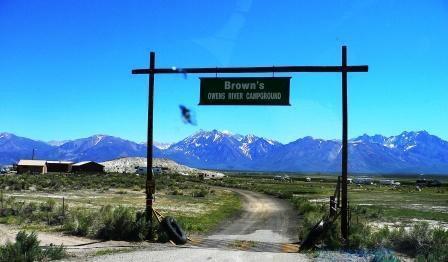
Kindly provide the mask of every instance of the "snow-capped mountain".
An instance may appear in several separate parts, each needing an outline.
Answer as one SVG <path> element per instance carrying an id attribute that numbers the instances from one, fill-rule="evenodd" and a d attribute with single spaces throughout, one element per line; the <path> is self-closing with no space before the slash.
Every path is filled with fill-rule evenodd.
<path id="1" fill-rule="evenodd" d="M 274 141 L 268 140 L 254 136 L 248 136 L 234 135 L 228 132 L 221 132 L 214 130 L 212 131 L 200 131 L 193 135 L 188 137 L 181 141 L 172 145 L 163 152 L 164 156 L 186 165 L 203 168 L 226 169 L 246 169 L 250 168 L 253 161 L 267 154 L 280 143 Z"/>
<path id="2" fill-rule="evenodd" d="M 176 143 L 168 145 L 156 144 L 153 148 L 155 157 L 163 157 L 171 159 L 181 164 L 199 168 L 234 170 L 276 171 L 321 172 L 339 172 L 341 168 L 341 142 L 337 140 L 326 140 L 309 137 L 302 138 L 287 144 L 282 144 L 276 141 L 251 135 L 242 135 L 214 130 L 210 131 L 200 131 Z M 417 132 L 404 132 L 396 136 L 387 137 L 380 135 L 362 135 L 349 141 L 349 172 L 378 173 L 431 173 L 448 174 L 448 142 L 425 131 Z M 0 133 L 0 164 L 11 164 L 22 158 L 30 158 L 34 147 L 36 159 L 52 159 L 80 161 L 84 160 L 105 161 L 122 157 L 146 157 L 146 145 L 142 143 L 137 143 L 112 136 L 100 135 L 69 141 L 61 145 L 51 145 L 42 142 L 20 137 L 7 133 Z"/>
<path id="3" fill-rule="evenodd" d="M 169 143 L 164 143 L 154 142 L 154 146 L 159 149 L 163 150 L 168 148 L 173 144 Z M 146 145 L 147 143 L 146 142 L 142 143 L 142 144 Z"/>
<path id="4" fill-rule="evenodd" d="M 337 172 L 341 170 L 341 150 L 342 146 L 340 140 L 327 140 L 305 137 L 284 145 L 275 141 L 250 135 L 244 136 L 214 130 L 209 132 L 201 131 L 175 144 L 163 151 L 163 155 L 180 163 L 195 167 L 204 168 L 235 170 L 280 171 L 324 172 Z M 367 173 L 388 173 L 392 172 L 409 173 L 448 173 L 448 142 L 429 134 L 425 131 L 418 132 L 404 132 L 400 135 L 388 137 L 380 135 L 364 135 L 349 141 L 349 171 Z"/>

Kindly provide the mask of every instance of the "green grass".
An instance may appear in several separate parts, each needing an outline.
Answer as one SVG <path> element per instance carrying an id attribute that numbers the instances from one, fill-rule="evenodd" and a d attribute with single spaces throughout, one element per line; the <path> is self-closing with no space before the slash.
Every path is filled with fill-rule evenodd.
<path id="1" fill-rule="evenodd" d="M 221 222 L 237 213 L 241 208 L 241 202 L 239 197 L 235 194 L 231 192 L 219 191 L 218 196 L 220 202 L 217 206 L 214 202 L 214 198 L 210 198 L 205 200 L 206 205 L 210 205 L 215 206 L 207 212 L 199 215 L 189 214 L 185 214 L 177 216 L 176 219 L 179 221 L 183 228 L 189 232 L 193 232 L 200 233 L 209 231 L 213 229 Z"/>

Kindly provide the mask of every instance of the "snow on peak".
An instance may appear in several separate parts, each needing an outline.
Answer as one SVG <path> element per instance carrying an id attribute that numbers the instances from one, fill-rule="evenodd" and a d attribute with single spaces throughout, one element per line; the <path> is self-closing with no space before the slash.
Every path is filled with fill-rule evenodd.
<path id="1" fill-rule="evenodd" d="M 1 132 L 3 133 L 0 133 L 0 140 L 2 138 L 6 138 L 7 139 L 12 137 L 13 135 L 13 134 L 5 132 Z"/>
<path id="2" fill-rule="evenodd" d="M 96 145 L 102 141 L 104 137 L 107 137 L 104 135 L 95 135 L 94 138 L 94 145 Z"/>
<path id="3" fill-rule="evenodd" d="M 154 142 L 154 145 L 156 148 L 163 149 L 163 150 L 168 148 L 173 144 L 171 143 L 164 143 Z"/>
<path id="4" fill-rule="evenodd" d="M 250 135 L 246 135 L 245 138 L 245 139 L 249 144 L 254 142 L 257 138 L 255 135 L 249 134 Z"/>
<path id="5" fill-rule="evenodd" d="M 213 142 L 214 142 L 221 138 L 221 134 L 218 132 L 214 134 Z"/>
<path id="6" fill-rule="evenodd" d="M 275 143 L 274 141 L 269 139 L 265 139 L 266 141 L 267 142 L 272 145 L 276 144 Z"/>
<path id="7" fill-rule="evenodd" d="M 416 145 L 415 144 L 413 145 L 407 146 L 405 149 L 405 151 L 407 151 L 415 147 Z"/>
<path id="8" fill-rule="evenodd" d="M 231 134 L 233 133 L 228 130 L 224 130 L 220 133 L 222 133 L 226 135 L 233 135 Z"/>

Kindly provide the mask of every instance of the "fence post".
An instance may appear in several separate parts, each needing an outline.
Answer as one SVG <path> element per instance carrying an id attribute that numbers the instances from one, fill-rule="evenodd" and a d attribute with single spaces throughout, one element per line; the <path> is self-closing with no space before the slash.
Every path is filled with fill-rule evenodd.
<path id="1" fill-rule="evenodd" d="M 330 196 L 330 217 L 332 217 L 336 215 L 337 208 L 336 205 L 335 197 L 334 196 Z"/>

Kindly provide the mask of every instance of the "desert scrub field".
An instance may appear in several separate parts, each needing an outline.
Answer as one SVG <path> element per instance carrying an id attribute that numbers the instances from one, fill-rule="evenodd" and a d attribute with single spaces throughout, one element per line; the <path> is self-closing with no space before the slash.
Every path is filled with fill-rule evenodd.
<path id="1" fill-rule="evenodd" d="M 367 185 L 358 186 L 354 184 L 350 184 L 348 188 L 349 192 L 349 200 L 352 207 L 358 207 L 355 211 L 371 218 L 371 221 L 384 222 L 391 222 L 427 220 L 431 220 L 438 221 L 440 225 L 448 225 L 448 185 L 446 182 L 440 187 L 425 187 L 420 191 L 416 190 L 414 182 L 418 178 L 405 176 L 394 177 L 388 177 L 400 182 L 402 186 L 395 188 L 383 185 Z M 222 181 L 207 181 L 212 185 L 219 185 L 252 190 L 276 196 L 285 199 L 302 198 L 321 206 L 328 206 L 329 200 L 329 196 L 333 195 L 336 187 L 336 176 L 320 176 L 312 177 L 312 182 L 304 182 L 304 176 L 292 176 L 291 182 L 279 181 L 273 180 L 273 176 L 249 175 L 245 175 L 232 175 Z"/>
<path id="2" fill-rule="evenodd" d="M 441 187 L 426 187 L 419 191 L 415 187 L 415 178 L 409 177 L 393 178 L 403 184 L 398 188 L 393 188 L 389 186 L 372 185 L 366 186 L 349 185 L 349 197 L 351 212 L 351 222 L 350 249 L 365 249 L 388 248 L 416 258 L 420 261 L 443 261 L 448 258 L 448 229 L 448 188 L 446 183 Z M 247 189 L 273 195 L 291 201 L 302 216 L 302 220 L 299 226 L 300 239 L 304 239 L 310 230 L 324 215 L 328 214 L 329 205 L 329 196 L 334 194 L 337 178 L 329 176 L 320 176 L 312 177 L 312 182 L 305 182 L 303 177 L 292 177 L 291 181 L 275 181 L 271 175 L 244 175 L 231 175 L 222 181 L 207 181 L 208 184 Z M 343 247 L 340 241 L 338 221 L 322 238 L 322 246 L 329 249 L 339 249 Z"/>
<path id="3" fill-rule="evenodd" d="M 49 231 L 62 231 L 77 235 L 103 239 L 116 239 L 141 240 L 144 234 L 139 234 L 145 226 L 141 218 L 144 209 L 145 195 L 141 186 L 145 179 L 136 175 L 120 175 L 68 176 L 51 174 L 42 176 L 40 180 L 35 178 L 39 176 L 17 176 L 4 178 L 0 187 L 3 193 L 0 200 L 3 204 L 0 215 L 0 223 L 12 224 L 28 230 Z M 175 175 L 169 175 L 158 178 L 154 206 L 161 214 L 175 217 L 188 233 L 202 233 L 212 229 L 221 221 L 235 214 L 241 207 L 239 197 L 231 191 L 220 189 L 214 189 L 195 181 L 187 181 L 184 177 Z M 122 233 L 110 231 L 118 227 L 126 229 Z M 90 181 L 76 184 L 76 182 L 90 180 Z M 78 190 L 71 189 L 72 186 Z"/>

